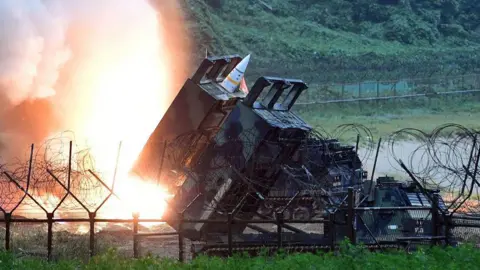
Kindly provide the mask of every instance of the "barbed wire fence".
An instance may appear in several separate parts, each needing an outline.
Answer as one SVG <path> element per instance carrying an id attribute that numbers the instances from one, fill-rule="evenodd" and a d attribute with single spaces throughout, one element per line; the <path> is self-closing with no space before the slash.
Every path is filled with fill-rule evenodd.
<path id="1" fill-rule="evenodd" d="M 453 213 L 459 212 L 475 216 L 480 213 L 479 194 L 478 169 L 480 153 L 480 147 L 478 143 L 480 131 L 456 124 L 446 124 L 438 127 L 429 133 L 417 129 L 409 128 L 402 129 L 390 135 L 386 143 L 388 160 L 392 170 L 403 171 L 399 164 L 404 163 L 413 175 L 425 186 L 440 190 L 448 203 L 449 210 Z"/>
<path id="2" fill-rule="evenodd" d="M 227 218 L 227 214 L 236 211 L 236 216 L 248 219 L 252 213 L 249 207 L 238 204 L 258 199 L 256 192 L 264 193 L 271 188 L 270 174 L 279 171 L 285 172 L 287 184 L 293 187 L 292 192 L 280 194 L 287 199 L 273 204 L 275 211 L 288 207 L 298 192 L 308 195 L 318 204 L 325 204 L 325 191 L 330 188 L 326 175 L 325 166 L 344 174 L 352 171 L 334 154 L 339 148 L 333 148 L 326 142 L 333 138 L 344 137 L 353 141 L 357 138 L 357 146 L 350 149 L 357 151 L 360 144 L 364 150 L 359 157 L 362 162 L 369 158 L 375 149 L 375 141 L 368 128 L 360 125 L 343 125 L 332 131 L 313 131 L 298 140 L 292 134 L 284 133 L 266 140 L 259 140 L 257 131 L 254 127 L 241 130 L 217 130 L 216 142 L 207 153 L 213 153 L 210 157 L 206 156 L 199 158 L 203 163 L 192 163 L 194 171 L 206 173 L 193 175 L 186 173 L 186 177 L 196 177 L 196 183 L 208 183 L 200 192 L 216 192 L 220 184 L 215 181 L 228 174 L 240 173 L 237 185 L 230 190 L 230 199 L 223 201 L 219 209 L 206 201 L 202 204 L 201 211 L 215 210 L 220 217 Z M 114 187 L 115 179 L 110 183 L 102 179 L 102 172 L 96 171 L 95 159 L 89 150 L 75 147 L 74 135 L 63 134 L 46 142 L 37 148 L 32 145 L 28 160 L 19 160 L 3 165 L 0 180 L 0 209 L 3 213 L 5 226 L 5 248 L 10 249 L 11 225 L 15 223 L 35 222 L 47 224 L 47 257 L 51 257 L 53 253 L 53 223 L 89 223 L 89 254 L 94 255 L 97 223 L 106 222 L 134 224 L 133 233 L 139 237 L 138 223 L 143 221 L 138 215 L 129 219 L 97 217 L 97 212 L 111 199 L 116 196 Z M 437 187 L 446 194 L 452 194 L 448 206 L 452 213 L 461 213 L 473 216 L 480 214 L 479 199 L 478 165 L 480 153 L 480 147 L 477 141 L 478 131 L 452 124 L 439 127 L 431 133 L 410 129 L 401 130 L 391 135 L 387 143 L 392 167 L 402 171 L 398 164 L 404 162 L 412 173 L 425 185 Z M 168 143 L 167 158 L 172 159 L 171 163 L 183 164 L 185 160 L 184 150 L 194 146 L 190 135 Z M 279 149 L 290 143 L 300 144 L 299 156 L 293 157 L 292 162 L 278 162 Z M 406 142 L 415 142 L 407 159 L 399 153 Z M 302 232 L 306 227 L 299 229 L 284 223 L 281 227 Z M 272 224 L 276 224 L 275 216 L 264 215 Z M 330 162 L 323 165 L 321 157 L 330 157 Z M 35 218 L 28 217 L 29 211 L 37 212 Z M 82 212 L 87 217 L 77 217 L 74 212 Z M 142 222 L 164 222 L 161 218 Z M 309 218 L 300 218 L 299 221 L 307 222 Z M 342 202 L 329 202 L 335 206 Z M 259 151 L 258 145 L 262 145 L 263 150 Z M 320 218 L 319 223 L 328 221 Z M 173 230 L 167 235 L 174 235 Z M 280 193 L 286 189 L 279 188 Z M 269 231 L 272 227 L 263 229 Z M 153 236 L 162 234 L 149 234 Z"/>
<path id="3" fill-rule="evenodd" d="M 89 148 L 82 148 L 75 143 L 75 135 L 70 132 L 51 139 L 38 146 L 32 145 L 28 157 L 3 164 L 0 179 L 0 209 L 3 213 L 3 220 L 5 227 L 5 249 L 12 249 L 11 239 L 18 240 L 12 230 L 15 226 L 31 222 L 48 224 L 45 231 L 47 251 L 44 255 L 50 258 L 54 255 L 54 231 L 55 224 L 73 224 L 80 223 L 88 225 L 83 231 L 89 234 L 87 254 L 94 255 L 96 248 L 98 224 L 104 222 L 122 223 L 143 222 L 138 215 L 128 219 L 97 216 L 107 202 L 117 196 L 115 192 L 115 178 L 111 181 L 104 179 L 102 172 L 96 170 L 96 162 Z M 244 166 L 250 168 L 241 177 L 249 187 L 256 189 L 268 189 L 267 178 L 257 176 L 272 168 L 273 155 L 258 155 L 256 151 L 258 144 L 262 144 L 264 148 L 281 148 L 285 141 L 294 140 L 290 135 L 260 142 L 258 140 L 256 127 L 239 132 L 237 140 L 232 139 L 231 130 L 221 130 L 216 132 L 225 135 L 215 138 L 221 142 L 228 142 L 228 146 L 213 144 L 215 154 L 206 169 L 196 170 L 206 172 L 204 175 L 198 173 L 194 176 L 210 183 L 203 192 L 208 192 L 209 187 L 214 193 L 219 184 L 208 179 L 218 179 L 217 174 L 221 175 L 233 167 L 239 169 Z M 302 145 L 304 154 L 302 159 L 310 170 L 315 171 L 317 154 L 328 156 L 330 151 L 323 141 L 333 134 L 347 133 L 361 127 L 352 125 L 340 127 L 331 134 L 324 132 L 314 132 L 298 143 Z M 194 139 L 192 133 L 167 143 L 166 157 L 171 164 L 177 164 L 180 169 L 186 158 L 186 149 L 199 148 L 199 141 Z M 316 197 L 319 187 L 326 187 L 322 177 L 315 176 L 315 179 L 303 169 L 297 170 L 290 165 L 288 171 L 305 177 L 301 179 L 290 178 L 295 182 L 296 189 L 300 189 Z M 222 203 L 222 209 L 233 209 L 238 205 L 238 200 Z M 245 195 L 245 190 L 240 186 L 232 191 L 234 199 Z M 202 210 L 219 210 L 206 203 L 202 206 Z M 251 215 L 249 211 L 240 210 L 238 216 Z M 67 231 L 79 232 L 74 225 L 69 225 Z M 245 156 L 252 156 L 253 160 L 249 164 L 245 164 Z M 213 138 L 209 137 L 202 145 L 207 147 Z M 287 202 L 283 201 L 277 207 L 284 207 Z M 160 219 L 149 222 L 165 222 Z M 191 177 L 187 169 L 186 176 Z M 276 220 L 270 216 L 272 223 Z"/>

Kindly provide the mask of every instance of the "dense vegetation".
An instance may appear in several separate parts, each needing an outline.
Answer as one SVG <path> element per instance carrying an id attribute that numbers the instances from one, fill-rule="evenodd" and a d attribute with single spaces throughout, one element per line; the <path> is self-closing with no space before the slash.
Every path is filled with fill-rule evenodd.
<path id="1" fill-rule="evenodd" d="M 294 17 L 298 19 L 313 22 L 331 29 L 365 35 L 372 38 L 394 41 L 407 44 L 430 45 L 434 46 L 438 42 L 452 46 L 477 45 L 480 40 L 480 2 L 469 0 L 356 0 L 306 0 L 272 1 L 264 0 L 263 4 L 264 8 L 268 7 L 267 3 L 271 2 L 272 14 L 283 17 Z M 221 10 L 230 7 L 224 4 L 228 1 L 207 0 L 210 6 Z M 256 1 L 250 1 L 249 6 Z M 262 6 L 262 1 L 256 2 Z"/>
<path id="2" fill-rule="evenodd" d="M 276 75 L 295 75 L 310 76 L 319 81 L 346 80 L 352 81 L 367 77 L 397 78 L 401 76 L 420 76 L 424 73 L 470 72 L 480 65 L 478 50 L 480 43 L 480 0 L 296 0 L 187 0 L 189 17 L 199 52 L 203 54 L 206 47 L 214 54 L 242 53 L 252 53 L 254 58 L 250 72 L 252 76 L 267 72 Z"/>
<path id="3" fill-rule="evenodd" d="M 330 253 L 325 255 L 304 254 L 290 255 L 278 255 L 272 258 L 266 257 L 249 258 L 245 256 L 236 256 L 228 259 L 200 257 L 188 263 L 183 264 L 167 259 L 158 259 L 150 257 L 136 260 L 130 259 L 124 259 L 117 256 L 115 252 L 110 252 L 104 255 L 93 258 L 88 264 L 72 261 L 66 261 L 50 263 L 36 259 L 15 257 L 10 254 L 0 253 L 0 268 L 12 270 L 17 269 L 43 269 L 47 270 L 60 269 L 174 269 L 262 269 L 350 269 L 438 269 L 446 270 L 453 269 L 477 269 L 480 258 L 480 250 L 470 246 L 463 246 L 459 248 L 449 248 L 445 249 L 437 248 L 421 250 L 408 254 L 404 252 L 378 253 L 370 253 L 359 247 L 344 246 L 340 254 L 334 255 Z"/>
<path id="4" fill-rule="evenodd" d="M 186 0 L 185 7 L 199 57 L 204 57 L 206 47 L 213 54 L 219 55 L 237 53 L 241 55 L 252 54 L 252 59 L 247 72 L 247 83 L 252 84 L 255 79 L 262 75 L 282 76 L 300 78 L 309 84 L 309 101 L 323 99 L 325 82 L 359 82 L 365 80 L 395 80 L 415 77 L 428 78 L 479 72 L 480 65 L 480 0 Z M 330 129 L 344 123 L 359 123 L 367 125 L 378 136 L 384 136 L 401 128 L 416 125 L 428 131 L 441 124 L 453 122 L 471 127 L 479 127 L 474 123 L 479 111 L 477 106 L 478 94 L 456 97 L 448 96 L 444 100 L 437 97 L 400 101 L 336 105 L 314 105 L 296 108 L 307 121 L 315 126 Z M 442 83 L 440 81 L 426 80 L 426 83 Z"/>

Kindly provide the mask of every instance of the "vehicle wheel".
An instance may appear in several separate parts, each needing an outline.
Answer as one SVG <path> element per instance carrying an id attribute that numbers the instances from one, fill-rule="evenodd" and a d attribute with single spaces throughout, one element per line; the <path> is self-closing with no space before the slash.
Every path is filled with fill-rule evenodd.
<path id="1" fill-rule="evenodd" d="M 298 207 L 294 210 L 293 215 L 293 219 L 296 220 L 307 220 L 311 219 L 311 210 L 306 207 Z"/>

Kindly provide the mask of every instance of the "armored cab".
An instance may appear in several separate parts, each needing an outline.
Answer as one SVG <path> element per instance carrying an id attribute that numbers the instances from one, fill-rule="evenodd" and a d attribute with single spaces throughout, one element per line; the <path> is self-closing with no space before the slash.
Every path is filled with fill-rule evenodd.
<path id="1" fill-rule="evenodd" d="M 205 58 L 198 69 L 191 78 L 187 79 L 183 86 L 159 123 L 147 142 L 131 172 L 144 179 L 158 181 L 168 188 L 176 181 L 172 179 L 168 180 L 168 173 L 174 170 L 179 170 L 193 162 L 196 156 L 217 131 L 238 101 L 247 95 L 239 90 L 232 92 L 227 91 L 219 85 L 242 59 L 236 55 L 231 56 Z M 167 172 L 160 179 L 161 171 Z"/>
<path id="2" fill-rule="evenodd" d="M 366 206 L 390 207 L 411 206 L 421 206 L 430 207 L 433 199 L 437 200 L 438 207 L 446 211 L 447 209 L 445 203 L 441 197 L 438 190 L 428 189 L 420 186 L 414 182 L 408 181 L 399 181 L 394 179 L 394 177 L 385 176 L 377 178 L 376 184 L 373 188 L 368 199 L 364 201 Z"/>
<path id="3" fill-rule="evenodd" d="M 420 235 L 432 235 L 432 214 L 430 209 L 393 209 L 396 207 L 424 207 L 428 208 L 432 207 L 433 200 L 436 200 L 439 212 L 447 212 L 447 208 L 438 191 L 426 189 L 422 187 L 414 182 L 398 181 L 391 177 L 386 176 L 377 178 L 376 185 L 372 187 L 372 191 L 362 205 L 368 207 L 375 207 L 370 210 L 359 213 L 360 220 L 357 224 L 357 239 L 365 243 L 373 243 L 374 241 L 393 242 L 406 237 L 414 237 Z"/>
<path id="4" fill-rule="evenodd" d="M 185 218 L 194 219 L 225 220 L 227 213 L 235 214 L 235 218 L 246 220 L 252 219 L 260 204 L 276 181 L 283 174 L 282 165 L 288 162 L 311 130 L 310 126 L 290 110 L 299 96 L 307 87 L 305 83 L 299 80 L 285 79 L 269 77 L 261 77 L 256 82 L 246 98 L 241 102 L 237 103 L 211 142 L 199 158 L 197 164 L 193 166 L 188 178 L 171 201 L 171 206 L 167 211 L 164 216 L 172 227 L 177 228 L 177 212 L 184 211 Z M 184 232 L 189 239 L 205 239 L 206 235 L 214 233 L 226 235 L 227 227 L 225 223 L 213 224 L 194 223 L 183 225 Z M 245 230 L 246 224 L 233 224 L 232 234 L 240 234 Z M 265 94 L 261 100 L 261 94 Z M 282 96 L 283 100 L 279 101 Z"/>

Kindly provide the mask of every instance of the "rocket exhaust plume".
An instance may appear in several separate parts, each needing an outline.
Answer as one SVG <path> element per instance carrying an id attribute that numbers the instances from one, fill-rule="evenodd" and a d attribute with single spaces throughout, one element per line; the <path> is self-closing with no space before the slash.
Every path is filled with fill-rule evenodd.
<path id="1" fill-rule="evenodd" d="M 81 143 L 88 147 L 95 160 L 95 171 L 101 171 L 106 183 L 110 183 L 115 165 L 118 146 L 121 140 L 122 148 L 117 174 L 116 193 L 128 192 L 131 200 L 137 186 L 141 191 L 154 189 L 129 178 L 127 173 L 151 133 L 176 94 L 179 85 L 187 76 L 189 45 L 180 7 L 175 0 L 88 0 L 76 1 L 54 0 L 1 0 L 0 5 L 0 157 L 7 158 L 23 155 L 31 142 L 39 143 L 65 130 L 73 131 L 77 145 Z"/>

